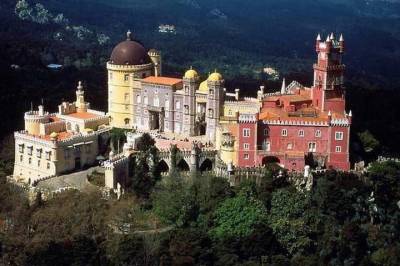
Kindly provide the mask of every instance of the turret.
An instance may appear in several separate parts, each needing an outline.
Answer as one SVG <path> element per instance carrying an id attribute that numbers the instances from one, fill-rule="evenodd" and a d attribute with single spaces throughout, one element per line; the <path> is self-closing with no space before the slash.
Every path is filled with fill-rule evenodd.
<path id="1" fill-rule="evenodd" d="M 197 72 L 191 67 L 190 69 L 186 71 L 183 78 L 184 98 L 184 111 L 183 128 L 183 132 L 188 135 L 193 136 L 195 133 L 196 106 L 196 101 L 195 94 L 199 87 L 199 76 Z"/>
<path id="2" fill-rule="evenodd" d="M 150 58 L 154 65 L 154 76 L 159 77 L 157 76 L 162 76 L 162 61 L 161 52 L 157 50 L 153 49 L 149 50 L 148 54 L 150 57 Z"/>
<path id="3" fill-rule="evenodd" d="M 286 81 L 284 77 L 283 79 L 281 88 L 281 92 L 282 96 L 284 94 L 286 94 Z"/>
<path id="4" fill-rule="evenodd" d="M 24 117 L 25 125 L 25 130 L 29 133 L 27 134 L 35 135 L 39 135 L 41 134 L 40 127 L 41 124 L 48 123 L 50 119 L 50 116 L 48 112 L 45 112 L 44 107 L 43 105 L 40 105 L 37 111 L 32 110 L 25 113 Z"/>
<path id="5" fill-rule="evenodd" d="M 316 51 L 318 52 L 319 51 L 319 47 L 321 42 L 321 36 L 322 35 L 318 34 L 316 40 Z"/>
<path id="6" fill-rule="evenodd" d="M 89 109 L 89 104 L 85 102 L 84 96 L 84 92 L 82 83 L 80 80 L 78 83 L 76 94 L 76 101 L 75 103 L 77 112 L 80 113 L 88 112 L 87 111 L 88 107 Z"/>
<path id="7" fill-rule="evenodd" d="M 339 40 L 340 53 L 344 53 L 345 45 L 345 43 L 343 35 L 341 33 Z"/>
<path id="8" fill-rule="evenodd" d="M 224 80 L 221 74 L 216 71 L 210 75 L 207 80 L 208 89 L 209 89 L 207 98 L 206 113 L 207 130 L 206 134 L 209 140 L 215 141 L 216 130 L 219 122 L 219 118 L 223 112 L 224 90 L 223 92 L 224 84 Z"/>

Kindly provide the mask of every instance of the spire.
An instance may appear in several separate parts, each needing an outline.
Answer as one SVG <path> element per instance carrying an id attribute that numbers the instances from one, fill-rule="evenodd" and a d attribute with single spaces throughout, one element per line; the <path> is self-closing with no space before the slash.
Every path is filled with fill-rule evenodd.
<path id="1" fill-rule="evenodd" d="M 283 78 L 281 90 L 281 94 L 285 94 L 286 92 L 286 83 L 285 78 Z"/>
<path id="2" fill-rule="evenodd" d="M 329 109 L 328 116 L 329 117 L 333 116 L 332 115 L 331 111 Z"/>
<path id="3" fill-rule="evenodd" d="M 333 31 L 330 36 L 330 39 L 333 40 L 335 39 Z"/>
<path id="4" fill-rule="evenodd" d="M 83 86 L 81 80 L 80 82 L 79 80 L 78 85 L 77 87 L 78 91 L 82 91 L 83 90 Z"/>
<path id="5" fill-rule="evenodd" d="M 317 40 L 316 38 L 317 41 L 321 41 L 321 35 L 319 33 L 317 36 Z"/>
<path id="6" fill-rule="evenodd" d="M 326 42 L 330 42 L 331 40 L 329 35 L 328 34 L 326 41 Z"/>
<path id="7" fill-rule="evenodd" d="M 352 117 L 352 111 L 351 109 L 348 116 L 351 117 Z"/>
<path id="8" fill-rule="evenodd" d="M 339 41 L 342 42 L 344 42 L 344 38 L 342 33 L 340 36 L 340 37 Z"/>
<path id="9" fill-rule="evenodd" d="M 128 29 L 127 36 L 127 41 L 131 41 L 132 39 L 132 32 L 129 30 Z"/>

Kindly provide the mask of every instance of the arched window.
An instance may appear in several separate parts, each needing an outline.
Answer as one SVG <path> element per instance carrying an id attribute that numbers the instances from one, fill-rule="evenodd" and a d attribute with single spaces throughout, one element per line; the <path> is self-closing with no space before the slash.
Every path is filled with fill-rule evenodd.
<path id="1" fill-rule="evenodd" d="M 169 100 L 166 100 L 165 103 L 165 110 L 169 110 L 170 106 L 169 108 L 170 103 Z"/>
<path id="2" fill-rule="evenodd" d="M 180 101 L 176 101 L 176 109 L 179 110 L 180 108 Z"/>
<path id="3" fill-rule="evenodd" d="M 129 118 L 125 118 L 124 121 L 125 125 L 128 126 L 129 126 L 130 122 L 130 119 Z"/>

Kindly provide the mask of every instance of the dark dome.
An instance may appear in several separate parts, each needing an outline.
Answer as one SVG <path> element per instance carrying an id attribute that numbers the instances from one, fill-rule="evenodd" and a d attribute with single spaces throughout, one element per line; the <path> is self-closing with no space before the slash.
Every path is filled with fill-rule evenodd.
<path id="1" fill-rule="evenodd" d="M 112 64 L 121 65 L 139 65 L 146 64 L 152 62 L 146 51 L 143 45 L 136 41 L 127 40 L 120 43 L 113 49 L 110 60 Z"/>

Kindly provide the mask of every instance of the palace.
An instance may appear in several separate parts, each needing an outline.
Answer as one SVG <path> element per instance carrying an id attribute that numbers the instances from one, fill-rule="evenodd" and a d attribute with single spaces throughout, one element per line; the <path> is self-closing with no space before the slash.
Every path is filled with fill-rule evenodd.
<path id="1" fill-rule="evenodd" d="M 25 113 L 25 130 L 15 133 L 16 145 L 14 178 L 29 183 L 34 183 L 43 179 L 94 164 L 101 149 L 101 136 L 106 136 L 112 127 L 132 129 L 138 132 L 149 132 L 156 137 L 156 144 L 163 156 L 162 163 L 168 168 L 168 152 L 170 145 L 176 144 L 183 152 L 182 162 L 192 171 L 205 169 L 204 163 L 213 168 L 218 161 L 229 169 L 260 166 L 270 163 L 276 163 L 290 170 L 302 172 L 307 167 L 330 168 L 344 170 L 350 170 L 349 156 L 350 128 L 352 121 L 352 113 L 345 110 L 344 65 L 342 61 L 345 45 L 343 35 L 338 39 L 331 33 L 324 42 L 318 34 L 315 47 L 318 57 L 314 67 L 314 80 L 311 88 L 294 81 L 286 87 L 285 79 L 279 92 L 267 93 L 262 85 L 254 97 L 241 97 L 239 88 L 233 94 L 226 91 L 224 77 L 216 71 L 203 80 L 195 69 L 190 67 L 181 79 L 162 76 L 162 57 L 160 52 L 154 49 L 148 50 L 128 32 L 127 39 L 115 47 L 107 64 L 108 76 L 108 114 L 89 109 L 89 104 L 85 102 L 82 84 L 78 85 L 76 103 L 61 103 L 58 114 L 45 113 L 43 105 L 38 110 Z M 130 133 L 122 154 L 111 153 L 105 164 L 107 186 L 114 189 L 120 183 L 118 175 L 127 175 L 128 159 L 134 150 L 138 134 Z"/>
<path id="2" fill-rule="evenodd" d="M 73 103 L 64 102 L 58 106 L 58 113 L 50 113 L 45 111 L 43 105 L 40 105 L 37 111 L 31 110 L 24 114 L 25 126 L 24 130 L 15 132 L 15 157 L 14 172 L 13 176 L 16 181 L 34 185 L 39 181 L 46 179 L 65 173 L 76 171 L 86 166 L 91 166 L 96 162 L 96 158 L 101 151 L 102 147 L 102 136 L 106 137 L 110 129 L 109 125 L 109 117 L 104 113 L 90 109 L 90 104 L 84 101 L 84 90 L 80 81 L 76 93 L 77 100 Z"/>
<path id="3" fill-rule="evenodd" d="M 203 140 L 213 143 L 220 159 L 226 163 L 238 167 L 259 166 L 273 161 L 291 170 L 302 171 L 306 165 L 349 170 L 349 139 L 352 114 L 345 111 L 344 71 L 346 66 L 341 62 L 345 47 L 343 35 L 338 39 L 331 33 L 324 42 L 318 34 L 316 42 L 317 62 L 314 66 L 314 81 L 312 87 L 306 87 L 295 81 L 287 86 L 283 80 L 282 89 L 275 93 L 266 93 L 262 86 L 254 98 L 241 98 L 237 88 L 234 93 L 226 93 L 223 76 L 216 72 L 210 74 L 206 80 L 201 81 L 198 73 L 191 67 L 181 79 L 162 76 L 162 60 L 160 52 L 153 49 L 148 51 L 137 41 L 132 40 L 130 31 L 126 40 L 116 46 L 107 65 L 109 74 L 109 111 L 112 127 L 136 128 L 142 131 L 158 130 L 157 132 L 173 133 L 179 137 L 195 140 L 197 136 L 204 136 Z"/>

